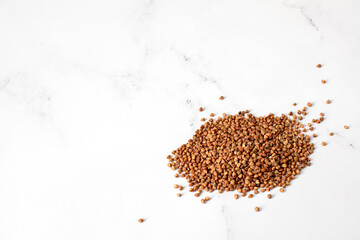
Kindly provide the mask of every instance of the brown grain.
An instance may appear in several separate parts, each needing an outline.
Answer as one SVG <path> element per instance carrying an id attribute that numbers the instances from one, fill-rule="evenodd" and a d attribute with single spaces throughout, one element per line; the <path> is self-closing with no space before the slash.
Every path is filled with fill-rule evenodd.
<path id="1" fill-rule="evenodd" d="M 189 185 L 189 191 L 194 192 L 201 190 L 209 192 L 216 191 L 220 193 L 237 190 L 245 197 L 249 191 L 259 192 L 268 191 L 276 187 L 286 187 L 300 173 L 302 169 L 310 164 L 309 156 L 314 150 L 314 144 L 310 142 L 310 136 L 303 134 L 299 128 L 300 123 L 295 119 L 291 119 L 284 115 L 278 116 L 272 115 L 257 117 L 249 113 L 234 115 L 225 115 L 216 120 L 205 122 L 187 142 L 172 152 L 173 156 L 169 160 L 169 167 L 173 170 L 177 170 L 181 177 L 185 177 Z M 194 193 L 198 197 L 201 193 Z M 249 194 L 250 199 L 254 194 Z"/>

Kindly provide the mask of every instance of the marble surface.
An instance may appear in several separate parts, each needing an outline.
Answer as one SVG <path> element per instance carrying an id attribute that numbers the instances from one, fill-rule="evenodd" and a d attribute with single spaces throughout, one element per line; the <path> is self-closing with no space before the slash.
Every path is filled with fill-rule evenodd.
<path id="1" fill-rule="evenodd" d="M 1 0 L 0 8 L 0 240 L 45 239 L 204 239 L 208 240 L 257 239 L 360 239 L 359 222 L 360 136 L 360 2 L 355 0 L 334 1 L 316 0 L 247 1 L 225 0 L 108 0 L 96 1 L 74 0 L 49 1 Z M 309 101 L 315 104 L 305 122 L 324 111 L 327 119 L 316 128 L 315 153 L 311 156 L 312 162 L 282 195 L 275 190 L 273 199 L 268 200 L 265 193 L 257 195 L 252 199 L 233 200 L 233 193 L 208 195 L 213 199 L 204 205 L 186 190 L 181 198 L 177 197 L 172 184 L 185 184 L 184 179 L 175 179 L 167 165 L 166 155 L 189 139 L 201 123 L 199 119 L 211 113 L 233 113 L 247 109 L 257 115 L 286 113 L 295 109 L 291 104 L 296 101 L 301 106 Z M 261 206 L 262 212 L 254 212 L 254 206 Z M 326 148 L 320 145 L 320 141 L 328 141 Z M 143 225 L 137 222 L 137 218 L 145 218 Z M 198 110 L 200 105 L 206 109 L 202 114 Z M 217 100 L 220 95 L 227 97 L 224 101 Z M 333 104 L 325 105 L 326 99 L 331 99 Z M 320 70 L 314 66 L 319 63 L 324 65 Z M 344 130 L 343 125 L 350 125 L 350 130 Z M 328 84 L 322 85 L 321 79 L 327 80 Z M 327 136 L 330 131 L 336 134 L 332 137 Z"/>

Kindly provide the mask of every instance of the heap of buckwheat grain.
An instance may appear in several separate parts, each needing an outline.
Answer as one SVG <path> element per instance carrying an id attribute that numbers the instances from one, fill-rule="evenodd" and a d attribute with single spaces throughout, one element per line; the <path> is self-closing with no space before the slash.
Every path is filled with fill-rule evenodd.
<path id="1" fill-rule="evenodd" d="M 285 188 L 303 168 L 310 164 L 309 156 L 314 150 L 314 145 L 310 141 L 310 137 L 301 132 L 301 127 L 305 129 L 295 116 L 291 119 L 284 115 L 278 116 L 272 115 L 257 117 L 245 111 L 235 115 L 224 115 L 216 120 L 211 118 L 200 127 L 188 142 L 172 152 L 172 156 L 168 156 L 169 161 L 168 166 L 173 170 L 178 170 L 176 176 L 185 177 L 190 186 L 189 191 L 201 193 L 202 190 L 210 192 L 216 190 L 220 192 L 237 190 L 245 196 L 248 191 L 268 191 L 278 186 Z"/>

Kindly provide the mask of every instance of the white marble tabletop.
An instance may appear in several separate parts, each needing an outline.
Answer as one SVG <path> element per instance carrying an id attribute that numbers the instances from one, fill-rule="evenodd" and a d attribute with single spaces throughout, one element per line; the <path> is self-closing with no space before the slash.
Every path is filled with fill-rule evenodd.
<path id="1" fill-rule="evenodd" d="M 49 1 L 1 0 L 0 8 L 0 239 L 5 240 L 152 239 L 158 240 L 177 239 L 231 240 L 240 239 L 315 240 L 360 239 L 360 195 L 358 189 L 360 182 L 360 5 L 356 0 L 333 1 L 317 0 L 255 0 L 101 0 L 96 1 L 74 0 Z M 208 116 L 209 112 L 234 114 L 248 108 L 254 115 L 281 114 L 294 110 L 293 101 L 302 106 L 309 101 L 314 103 L 305 121 L 324 111 L 326 120 L 316 128 L 315 151 L 311 156 L 312 166 L 305 169 L 282 194 L 274 190 L 271 201 L 263 194 L 235 201 L 232 193 L 210 193 L 211 201 L 204 205 L 185 188 L 184 195 L 178 199 L 173 184 L 186 184 L 185 179 L 174 179 L 174 172 L 167 167 L 166 155 L 187 141 L 201 124 L 200 118 Z M 261 206 L 261 212 L 254 212 L 254 206 Z M 226 96 L 224 102 L 217 99 L 222 95 Z M 314 67 L 319 63 L 324 64 L 321 69 Z M 137 222 L 140 217 L 146 220 L 141 224 Z M 328 105 L 324 103 L 328 98 L 333 102 Z M 197 110 L 201 106 L 206 110 L 201 113 Z M 335 133 L 334 137 L 327 136 L 330 131 Z M 321 147 L 321 140 L 329 144 Z"/>

